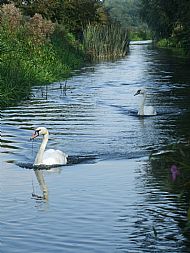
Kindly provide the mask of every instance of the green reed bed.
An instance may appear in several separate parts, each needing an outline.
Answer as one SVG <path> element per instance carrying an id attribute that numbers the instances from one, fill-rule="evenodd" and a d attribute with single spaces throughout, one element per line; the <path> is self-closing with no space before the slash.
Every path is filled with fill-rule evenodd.
<path id="1" fill-rule="evenodd" d="M 83 42 L 86 53 L 94 60 L 99 59 L 109 59 L 122 57 L 126 55 L 127 54 L 129 41 L 128 38 L 128 32 L 124 30 L 118 25 L 110 24 L 112 25 L 89 25 L 86 29 L 85 28 L 83 33 L 84 35 L 84 40 Z"/>

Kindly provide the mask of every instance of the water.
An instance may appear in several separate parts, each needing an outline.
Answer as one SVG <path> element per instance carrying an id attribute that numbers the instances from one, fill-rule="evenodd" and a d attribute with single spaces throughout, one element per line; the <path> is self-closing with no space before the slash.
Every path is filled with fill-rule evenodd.
<path id="1" fill-rule="evenodd" d="M 147 45 L 131 45 L 130 53 L 126 58 L 113 62 L 105 62 L 86 67 L 80 71 L 76 71 L 72 77 L 66 83 L 55 83 L 45 87 L 34 87 L 29 100 L 20 103 L 1 112 L 1 136 L 0 219 L 0 253 L 42 252 L 87 253 L 145 252 L 188 252 L 189 241 L 184 236 L 180 225 L 185 219 L 186 204 L 171 191 L 165 182 L 168 177 L 167 172 L 158 171 L 160 177 L 154 178 L 148 158 L 150 154 L 164 149 L 167 145 L 173 142 L 187 140 L 189 125 L 189 96 L 190 92 L 189 62 L 165 50 L 156 50 Z M 31 168 L 41 140 L 29 141 L 32 131 L 39 126 L 46 126 L 50 132 L 48 147 L 60 149 L 69 155 L 69 166 L 62 166 L 49 171 L 41 170 L 38 175 Z M 158 113 L 158 116 L 141 118 L 136 115 L 140 97 L 134 97 L 134 93 L 142 87 L 147 89 L 148 93 L 147 104 L 154 105 Z M 41 188 L 48 187 L 47 201 L 35 196 L 42 195 Z"/>

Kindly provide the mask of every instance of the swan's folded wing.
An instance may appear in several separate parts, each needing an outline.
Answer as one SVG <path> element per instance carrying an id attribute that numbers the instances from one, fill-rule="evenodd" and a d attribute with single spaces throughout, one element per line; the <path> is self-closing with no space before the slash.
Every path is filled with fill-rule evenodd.
<path id="1" fill-rule="evenodd" d="M 43 164 L 47 165 L 60 164 L 65 164 L 67 163 L 67 159 L 68 155 L 59 150 L 49 149 L 44 152 L 43 159 Z"/>
<path id="2" fill-rule="evenodd" d="M 145 106 L 144 109 L 144 115 L 148 115 L 146 116 L 150 115 L 148 116 L 154 115 L 158 114 L 157 113 L 154 107 L 152 106 Z"/>

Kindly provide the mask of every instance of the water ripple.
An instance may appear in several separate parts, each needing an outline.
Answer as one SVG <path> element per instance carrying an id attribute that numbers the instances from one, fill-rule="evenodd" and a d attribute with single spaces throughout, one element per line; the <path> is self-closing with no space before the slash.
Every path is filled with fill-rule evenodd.
<path id="1" fill-rule="evenodd" d="M 188 242 L 185 238 L 180 228 L 180 223 L 185 222 L 185 202 L 172 193 L 166 183 L 168 176 L 167 171 L 159 170 L 154 174 L 147 158 L 152 152 L 159 151 L 168 144 L 184 138 L 185 134 L 189 128 L 189 124 L 181 124 L 182 118 L 188 123 L 188 112 L 189 100 L 188 93 L 190 80 L 185 63 L 177 61 L 174 65 L 174 59 L 164 53 L 152 49 L 147 46 L 132 45 L 128 57 L 114 62 L 106 62 L 84 68 L 67 81 L 67 86 L 64 90 L 64 83 L 55 83 L 42 87 L 37 86 L 33 88 L 30 100 L 21 102 L 19 106 L 13 106 L 1 111 L 1 153 L 0 202 L 2 206 L 0 213 L 0 251 L 9 253 L 42 252 L 86 253 L 145 252 L 188 252 Z M 68 165 L 55 168 L 34 168 L 33 163 L 41 141 L 40 138 L 33 142 L 29 141 L 32 131 L 39 126 L 46 126 L 50 133 L 48 148 L 56 148 L 62 150 L 70 156 Z M 133 94 L 141 87 L 146 87 L 148 92 L 147 103 L 157 107 L 158 115 L 154 117 L 138 117 L 137 112 L 139 101 Z M 49 199 L 44 199 L 42 195 L 43 189 L 48 189 Z"/>

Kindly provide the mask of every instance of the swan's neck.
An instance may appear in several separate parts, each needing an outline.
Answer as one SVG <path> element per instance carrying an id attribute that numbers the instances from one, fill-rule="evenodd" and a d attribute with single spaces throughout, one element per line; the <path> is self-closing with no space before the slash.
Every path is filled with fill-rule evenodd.
<path id="1" fill-rule="evenodd" d="M 139 109 L 138 114 L 140 115 L 144 115 L 144 108 L 146 96 L 146 93 L 144 93 L 142 99 Z"/>
<path id="2" fill-rule="evenodd" d="M 43 140 L 41 144 L 38 152 L 35 159 L 34 165 L 38 165 L 42 164 L 43 159 L 43 155 L 48 141 L 49 134 L 48 133 L 43 136 Z"/>

